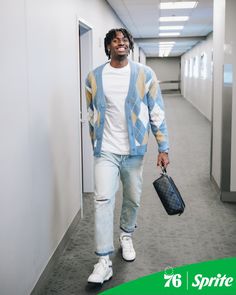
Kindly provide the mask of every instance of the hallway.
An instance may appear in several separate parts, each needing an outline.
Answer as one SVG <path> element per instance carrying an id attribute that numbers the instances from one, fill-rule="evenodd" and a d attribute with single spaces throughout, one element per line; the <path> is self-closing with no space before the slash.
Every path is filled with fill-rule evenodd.
<path id="1" fill-rule="evenodd" d="M 84 198 L 84 218 L 78 223 L 65 252 L 55 264 L 55 268 L 48 280 L 47 286 L 42 291 L 41 295 L 57 294 L 61 295 L 84 294 L 94 294 L 140 277 L 171 267 L 219 258 L 236 256 L 236 204 L 222 203 L 219 199 L 219 194 L 209 178 L 210 140 L 210 123 L 189 103 L 179 95 L 164 95 L 165 106 L 170 136 L 170 159 L 171 163 L 168 171 L 175 181 L 186 203 L 186 210 L 182 216 L 168 216 L 164 210 L 152 186 L 152 181 L 158 176 L 159 172 L 156 168 L 156 148 L 154 140 L 150 135 L 149 148 L 145 163 L 142 202 L 139 214 L 138 228 L 134 235 L 134 241 L 137 257 L 133 263 L 124 262 L 121 258 L 118 241 L 119 229 L 119 216 L 121 201 L 121 189 L 116 197 L 117 204 L 116 208 L 114 233 L 116 251 L 112 258 L 114 274 L 112 280 L 104 284 L 102 288 L 97 289 L 87 285 L 87 278 L 97 260 L 93 252 L 93 199 L 91 195 Z"/>

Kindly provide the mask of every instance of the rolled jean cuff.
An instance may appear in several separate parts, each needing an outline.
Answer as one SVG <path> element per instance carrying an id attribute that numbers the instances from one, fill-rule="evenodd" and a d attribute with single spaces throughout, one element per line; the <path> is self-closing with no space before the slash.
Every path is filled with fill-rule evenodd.
<path id="1" fill-rule="evenodd" d="M 114 250 L 112 251 L 107 252 L 99 253 L 95 251 L 95 254 L 98 256 L 105 256 L 110 255 L 114 253 Z"/>
<path id="2" fill-rule="evenodd" d="M 120 226 L 120 229 L 125 232 L 128 233 L 133 233 L 135 229 L 136 227 L 137 229 L 137 225 L 135 225 L 134 229 L 127 229 L 129 230 L 122 228 L 124 227 Z"/>

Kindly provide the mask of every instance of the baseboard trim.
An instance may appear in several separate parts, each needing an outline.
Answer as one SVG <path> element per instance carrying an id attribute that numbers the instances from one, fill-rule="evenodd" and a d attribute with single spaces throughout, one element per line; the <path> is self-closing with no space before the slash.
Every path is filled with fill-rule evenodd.
<path id="1" fill-rule="evenodd" d="M 220 189 L 217 183 L 212 175 L 210 175 L 210 179 L 212 183 L 214 186 L 214 187 L 218 193 L 220 193 Z"/>
<path id="2" fill-rule="evenodd" d="M 223 202 L 227 202 L 236 203 L 236 192 L 221 192 L 221 199 Z"/>
<path id="3" fill-rule="evenodd" d="M 223 203 L 224 202 L 236 203 L 236 192 L 229 192 L 221 191 L 213 176 L 211 174 L 210 179 L 214 186 L 217 191 L 217 193 L 218 191 L 220 195 L 220 199 Z"/>
<path id="4" fill-rule="evenodd" d="M 55 251 L 44 270 L 36 284 L 31 293 L 31 295 L 43 295 L 43 291 L 48 281 L 48 278 L 52 272 L 55 264 L 66 248 L 71 236 L 71 235 L 74 231 L 77 225 L 81 218 L 81 210 L 79 210 L 68 229 L 64 235 L 61 241 Z"/>

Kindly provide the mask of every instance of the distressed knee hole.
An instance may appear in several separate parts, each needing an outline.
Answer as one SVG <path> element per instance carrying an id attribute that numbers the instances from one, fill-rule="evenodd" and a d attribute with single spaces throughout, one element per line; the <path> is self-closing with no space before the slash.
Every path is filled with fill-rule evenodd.
<path id="1" fill-rule="evenodd" d="M 101 201 L 101 203 L 104 202 L 109 202 L 110 200 L 102 196 L 96 196 L 95 199 L 96 202 L 100 203 Z"/>

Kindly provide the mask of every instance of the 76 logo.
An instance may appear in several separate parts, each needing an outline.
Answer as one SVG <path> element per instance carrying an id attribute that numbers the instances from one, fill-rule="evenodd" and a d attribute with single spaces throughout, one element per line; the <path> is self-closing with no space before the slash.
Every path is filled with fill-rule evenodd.
<path id="1" fill-rule="evenodd" d="M 167 288 L 172 286 L 176 288 L 177 288 L 181 287 L 182 283 L 181 279 L 181 275 L 179 274 L 174 274 L 176 275 L 170 274 L 172 275 L 164 274 L 164 279 L 166 280 L 165 284 L 165 288 L 166 286 Z"/>

